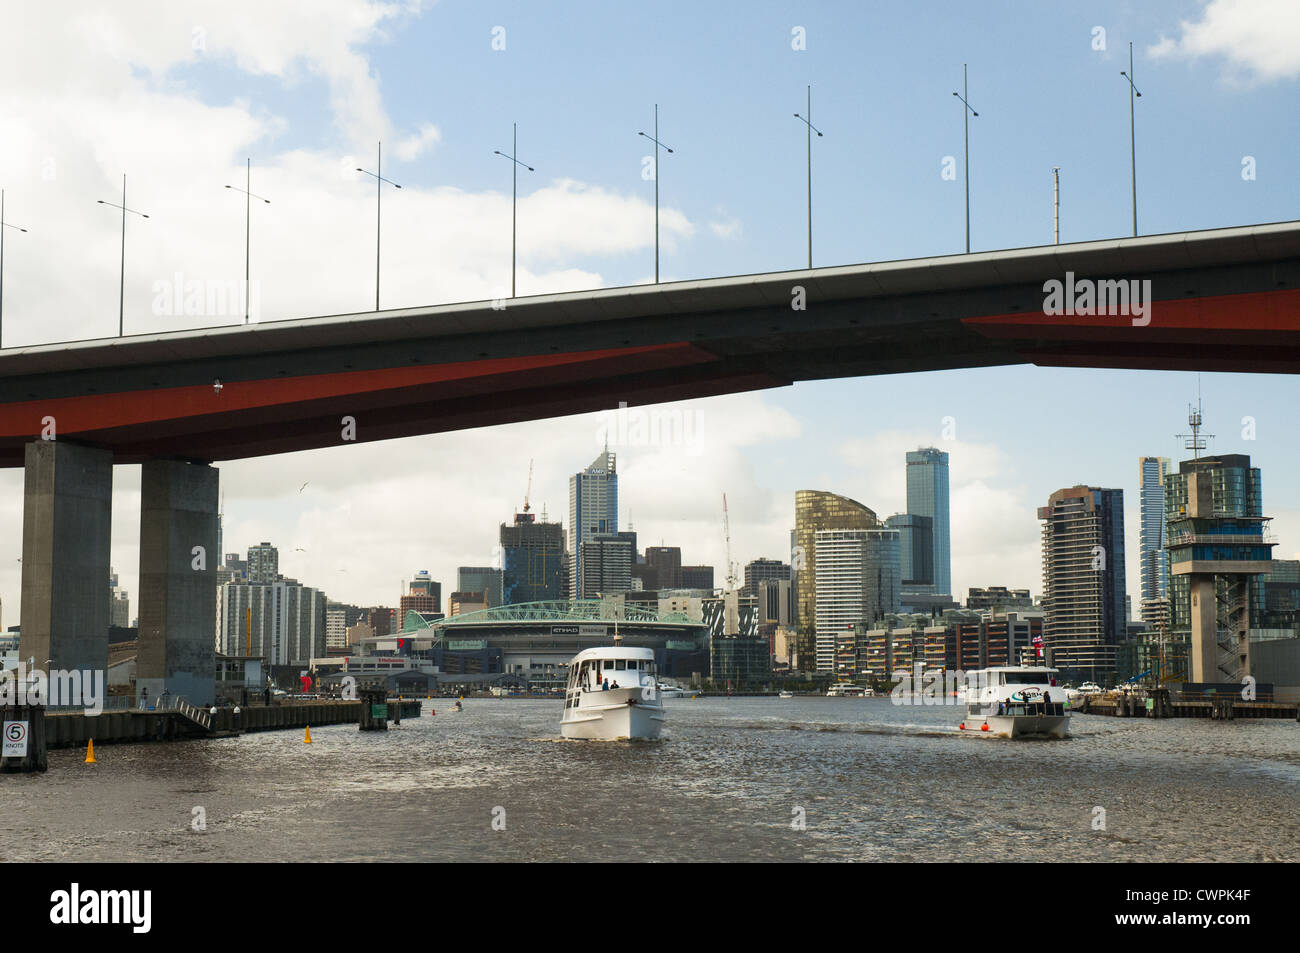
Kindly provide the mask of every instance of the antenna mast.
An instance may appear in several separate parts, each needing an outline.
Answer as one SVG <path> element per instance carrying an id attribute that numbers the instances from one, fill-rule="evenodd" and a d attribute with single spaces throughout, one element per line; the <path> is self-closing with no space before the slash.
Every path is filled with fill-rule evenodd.
<path id="1" fill-rule="evenodd" d="M 531 486 L 533 475 L 534 460 L 530 458 L 530 462 L 528 480 L 524 501 L 523 512 L 527 514 L 530 510 L 530 504 L 529 500 L 531 492 Z"/>

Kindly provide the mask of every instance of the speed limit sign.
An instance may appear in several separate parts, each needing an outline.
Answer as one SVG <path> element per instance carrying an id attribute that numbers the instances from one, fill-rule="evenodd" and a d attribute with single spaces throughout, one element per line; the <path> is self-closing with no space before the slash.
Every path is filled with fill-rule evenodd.
<path id="1" fill-rule="evenodd" d="M 4 721 L 3 726 L 3 746 L 0 756 L 9 757 L 23 757 L 27 755 L 29 730 L 27 721 Z"/>

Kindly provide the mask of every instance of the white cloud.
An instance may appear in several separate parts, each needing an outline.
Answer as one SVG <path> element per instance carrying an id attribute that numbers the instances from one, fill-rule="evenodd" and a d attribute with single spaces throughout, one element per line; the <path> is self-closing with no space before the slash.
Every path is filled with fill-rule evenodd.
<path id="1" fill-rule="evenodd" d="M 1185 20 L 1180 22 L 1178 39 L 1162 36 L 1159 42 L 1148 48 L 1148 54 L 1154 58 L 1221 56 L 1240 74 L 1264 81 L 1294 79 L 1300 76 L 1300 5 L 1293 0 L 1211 0 L 1197 21 Z"/>
<path id="2" fill-rule="evenodd" d="M 252 208 L 252 278 L 260 283 L 263 320 L 370 309 L 374 299 L 374 189 L 354 168 L 370 164 L 376 139 L 399 141 L 383 107 L 380 83 L 366 52 L 421 5 L 320 0 L 268 4 L 237 0 L 177 4 L 158 1 L 108 6 L 90 2 L 15 6 L 0 33 L 0 180 L 6 187 L 6 216 L 31 230 L 5 241 L 5 344 L 9 346 L 116 334 L 120 219 L 94 200 L 119 201 L 123 170 L 128 174 L 128 205 L 151 215 L 126 222 L 126 320 L 128 333 L 220 323 L 224 318 L 159 316 L 151 314 L 154 281 L 242 278 L 245 204 L 222 187 L 244 184 L 245 156 L 253 154 L 252 189 L 272 202 Z M 489 562 L 498 524 L 521 505 L 529 457 L 539 458 L 534 499 L 567 524 L 567 476 L 593 459 L 594 416 L 222 464 L 226 511 L 224 547 L 233 552 L 265 539 L 280 546 L 285 572 L 344 600 L 394 602 L 400 577 L 428 567 L 450 592 L 456 566 Z M 722 563 L 720 495 L 726 489 L 735 510 L 771 518 L 768 529 L 749 532 L 781 556 L 790 506 L 761 489 L 741 450 L 767 433 L 798 430 L 794 422 L 752 395 L 700 407 L 700 432 L 709 445 L 689 483 L 666 479 L 680 457 L 675 447 L 638 446 L 622 450 L 625 496 L 637 523 L 685 547 L 690 561 Z M 384 194 L 383 305 L 391 307 L 498 297 L 510 286 L 510 195 L 403 181 L 403 190 Z M 647 199 L 562 178 L 519 197 L 519 294 L 601 287 L 600 258 L 638 253 L 650 262 L 653 207 Z M 335 129 L 332 143 L 305 149 L 280 140 L 295 130 L 290 119 L 244 100 L 212 100 L 176 77 L 199 58 L 273 82 L 295 104 L 323 78 Z M 138 588 L 139 468 L 117 468 L 112 560 L 134 601 Z M 0 472 L 0 589 L 16 622 L 20 579 L 22 471 Z M 680 209 L 664 207 L 659 221 L 666 250 L 692 238 L 696 227 Z M 436 146 L 444 128 L 431 120 L 400 144 L 411 152 Z"/>
<path id="3" fill-rule="evenodd" d="M 397 151 L 399 158 L 405 161 L 411 161 L 423 154 L 432 146 L 441 141 L 441 133 L 435 125 L 425 122 L 418 131 L 398 142 Z"/>

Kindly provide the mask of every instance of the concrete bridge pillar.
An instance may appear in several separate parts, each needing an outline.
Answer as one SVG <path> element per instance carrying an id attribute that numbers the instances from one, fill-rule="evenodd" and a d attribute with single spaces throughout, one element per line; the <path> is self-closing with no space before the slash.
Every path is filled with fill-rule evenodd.
<path id="1" fill-rule="evenodd" d="M 25 664 L 30 657 L 41 671 L 51 668 L 106 673 L 110 604 L 109 583 L 111 530 L 112 452 L 54 440 L 35 440 L 25 446 L 25 462 L 21 602 L 20 660 Z"/>
<path id="2" fill-rule="evenodd" d="M 158 459 L 142 464 L 139 605 L 139 639 L 137 655 L 137 689 L 147 688 L 151 699 L 159 698 L 164 689 L 201 707 L 214 702 L 216 573 L 219 559 L 217 534 L 219 473 L 210 465 Z"/>

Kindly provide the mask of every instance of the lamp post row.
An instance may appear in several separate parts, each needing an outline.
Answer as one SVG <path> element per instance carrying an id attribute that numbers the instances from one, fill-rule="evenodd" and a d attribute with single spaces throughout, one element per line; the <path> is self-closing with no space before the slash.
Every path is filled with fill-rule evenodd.
<path id="1" fill-rule="evenodd" d="M 963 90 L 952 93 L 963 105 L 963 155 L 965 222 L 965 251 L 970 252 L 969 127 L 969 118 L 980 116 L 969 101 L 967 64 L 963 64 Z M 376 171 L 356 167 L 356 171 L 374 177 L 376 185 L 376 311 L 380 310 L 382 211 L 382 188 L 385 183 L 401 190 L 401 185 L 382 176 L 382 140 L 378 143 Z M 536 170 L 517 158 L 517 122 L 512 127 L 512 153 L 493 151 L 512 162 L 512 217 L 511 298 L 517 293 L 517 174 L 520 166 L 530 172 Z M 807 88 L 807 115 L 792 114 L 806 126 L 807 148 L 807 207 L 808 269 L 813 267 L 812 198 L 812 133 L 822 138 L 824 133 L 812 123 L 810 84 Z M 1132 218 L 1133 236 L 1137 235 L 1135 120 L 1135 100 L 1142 96 L 1133 79 L 1133 45 L 1129 42 L 1129 69 L 1121 72 L 1130 87 L 1130 156 Z M 245 235 L 245 325 L 250 321 L 251 215 L 251 198 L 270 205 L 270 200 L 251 192 L 251 161 L 246 162 L 246 187 L 242 189 L 231 185 L 225 187 L 246 196 Z M 659 178 L 659 149 L 671 154 L 675 151 L 659 140 L 658 103 L 654 107 L 654 134 L 637 133 L 654 144 L 653 175 L 655 183 L 655 250 L 654 283 L 660 283 Z M 121 210 L 121 248 L 119 294 L 119 337 L 124 333 L 125 227 L 127 212 L 148 219 L 149 215 L 126 206 L 126 177 L 123 173 L 122 204 L 98 200 L 98 204 Z M 0 189 L 0 348 L 3 334 L 3 254 L 5 227 L 25 233 L 27 229 L 4 220 L 4 191 Z M 1059 243 L 1059 167 L 1054 167 L 1054 243 Z"/>

